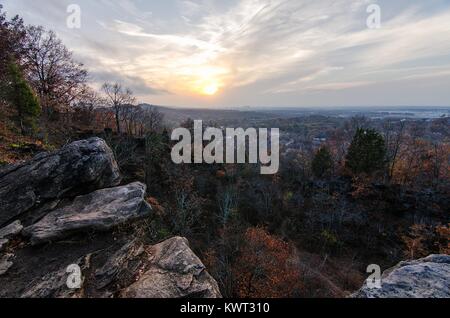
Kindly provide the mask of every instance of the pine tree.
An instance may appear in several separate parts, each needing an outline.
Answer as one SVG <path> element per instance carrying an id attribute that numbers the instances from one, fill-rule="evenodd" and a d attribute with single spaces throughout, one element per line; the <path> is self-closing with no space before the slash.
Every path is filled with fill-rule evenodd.
<path id="1" fill-rule="evenodd" d="M 41 109 L 39 101 L 33 90 L 24 78 L 22 73 L 17 65 L 11 62 L 8 67 L 7 97 L 7 99 L 16 110 L 17 112 L 17 118 L 23 134 L 27 132 L 34 132 L 36 128 L 36 122 L 41 112 Z"/>
<path id="2" fill-rule="evenodd" d="M 384 139 L 379 133 L 374 130 L 359 128 L 356 133 L 350 146 L 346 159 L 346 167 L 350 169 L 353 173 L 358 174 L 362 173 L 371 174 L 384 168 L 385 167 L 386 151 L 386 147 Z"/>
<path id="3" fill-rule="evenodd" d="M 330 152 L 326 147 L 322 147 L 316 154 L 312 162 L 312 170 L 314 174 L 317 178 L 321 178 L 331 172 L 333 168 L 333 160 Z"/>

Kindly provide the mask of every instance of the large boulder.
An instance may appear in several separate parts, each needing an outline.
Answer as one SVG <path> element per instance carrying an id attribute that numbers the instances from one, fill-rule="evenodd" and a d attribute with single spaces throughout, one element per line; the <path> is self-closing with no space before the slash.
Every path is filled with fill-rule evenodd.
<path id="1" fill-rule="evenodd" d="M 96 191 L 86 195 L 77 197 L 74 200 L 51 212 L 38 222 L 24 229 L 24 235 L 30 237 L 30 240 L 33 245 L 54 241 L 68 236 L 74 233 L 90 231 L 107 231 L 114 227 L 135 221 L 149 216 L 152 210 L 150 206 L 145 200 L 146 186 L 141 183 L 137 182 L 129 185 L 106 189 Z"/>
<path id="2" fill-rule="evenodd" d="M 121 297 L 130 298 L 220 298 L 221 296 L 217 283 L 206 271 L 205 267 L 199 259 L 189 247 L 188 242 L 185 238 L 175 237 L 152 247 L 150 251 L 150 262 L 148 270 L 133 284 L 127 288 L 121 293 Z"/>
<path id="3" fill-rule="evenodd" d="M 45 153 L 38 155 L 30 161 L 0 169 L 0 227 L 14 220 L 23 213 L 38 208 L 48 202 L 56 199 L 83 194 L 99 189 L 115 186 L 120 183 L 120 175 L 118 166 L 111 150 L 103 140 L 98 138 L 74 142 L 53 153 Z"/>
<path id="4" fill-rule="evenodd" d="M 426 258 L 414 261 L 402 262 L 397 266 L 385 272 L 382 277 L 382 289 L 370 288 L 366 285 L 351 297 L 358 298 L 450 298 L 450 256 L 446 255 L 432 255 Z"/>
<path id="5" fill-rule="evenodd" d="M 183 297 L 206 298 L 217 298 L 221 296 L 217 283 L 206 271 L 205 267 L 188 246 L 186 238 L 175 237 L 156 245 L 146 245 L 136 238 L 115 250 L 105 259 L 104 255 L 110 248 L 85 255 L 72 262 L 80 268 L 80 289 L 70 289 L 67 285 L 69 259 L 64 259 L 65 265 L 54 271 L 45 272 L 42 276 L 36 278 L 24 288 L 20 296 L 24 298 L 40 298 L 44 297 L 59 298 L 77 298 L 81 297 L 96 298 L 109 298 L 113 297 L 132 298 L 176 298 Z"/>

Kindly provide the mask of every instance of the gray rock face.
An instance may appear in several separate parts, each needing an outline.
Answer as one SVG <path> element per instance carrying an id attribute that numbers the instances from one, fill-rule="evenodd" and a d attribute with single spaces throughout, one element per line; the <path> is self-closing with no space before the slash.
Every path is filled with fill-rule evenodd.
<path id="1" fill-rule="evenodd" d="M 5 274 L 13 265 L 13 264 L 14 263 L 9 260 L 15 255 L 11 254 L 6 254 L 0 257 L 0 276 Z"/>
<path id="2" fill-rule="evenodd" d="M 55 152 L 41 154 L 26 163 L 8 166 L 0 170 L 0 226 L 4 225 L 25 212 L 38 207 L 48 201 L 64 197 L 77 195 L 99 189 L 118 185 L 120 181 L 119 169 L 111 150 L 104 141 L 98 138 L 75 142 Z"/>
<path id="3" fill-rule="evenodd" d="M 89 254 L 78 259 L 75 263 L 81 268 L 81 288 L 75 290 L 68 288 L 67 283 L 68 276 L 67 267 L 63 267 L 56 271 L 48 273 L 42 277 L 38 277 L 31 283 L 27 287 L 20 296 L 24 298 L 40 298 L 44 297 L 61 298 L 77 298 L 81 297 L 100 298 L 108 298 L 116 296 L 127 298 L 176 298 L 180 297 L 211 298 L 221 297 L 216 281 L 207 273 L 203 265 L 190 249 L 186 239 L 176 237 L 153 246 L 145 245 L 138 240 L 134 240 L 121 247 L 104 262 L 98 263 L 95 254 Z"/>
<path id="4" fill-rule="evenodd" d="M 150 267 L 136 282 L 122 292 L 121 296 L 127 298 L 184 298 L 188 297 L 219 298 L 221 295 L 216 281 L 206 272 L 205 267 L 189 247 L 186 238 L 175 237 L 152 247 Z"/>
<path id="5" fill-rule="evenodd" d="M 79 289 L 70 289 L 67 284 L 68 278 L 70 273 L 66 266 L 58 271 L 49 273 L 33 282 L 29 287 L 20 297 L 23 298 L 79 298 L 83 297 L 82 293 L 83 283 L 83 279 L 81 276 L 81 285 Z M 80 271 L 85 271 L 89 266 L 89 262 L 91 255 L 87 255 L 86 257 L 81 258 L 72 264 L 80 266 Z"/>
<path id="6" fill-rule="evenodd" d="M 95 191 L 87 195 L 77 197 L 70 203 L 49 213 L 40 221 L 24 230 L 24 234 L 29 237 L 33 245 L 49 242 L 63 238 L 75 232 L 88 231 L 107 231 L 114 227 L 149 216 L 152 210 L 150 206 L 145 200 L 146 186 L 141 183 L 137 182 L 129 185 Z"/>
<path id="7" fill-rule="evenodd" d="M 16 221 L 1 229 L 0 230 L 0 239 L 5 239 L 10 238 L 19 234 L 23 229 L 23 227 L 20 221 Z"/>
<path id="8" fill-rule="evenodd" d="M 0 239 L 0 252 L 1 252 L 5 249 L 6 245 L 10 242 L 9 241 L 8 239 Z"/>
<path id="9" fill-rule="evenodd" d="M 23 229 L 23 227 L 20 221 L 16 221 L 1 229 L 0 230 L 0 252 L 3 251 L 9 242 L 9 239 L 20 234 Z"/>
<path id="10" fill-rule="evenodd" d="M 102 267 L 96 270 L 95 275 L 95 287 L 97 290 L 101 290 L 108 286 L 112 285 L 118 281 L 122 280 L 121 277 L 131 273 L 136 273 L 145 261 L 145 256 L 142 260 L 138 257 L 145 252 L 144 246 L 134 240 L 124 245 L 119 251 L 118 251 L 112 255 Z"/>
<path id="11" fill-rule="evenodd" d="M 426 258 L 414 261 L 404 262 L 384 273 L 382 279 L 382 289 L 370 289 L 366 285 L 351 297 L 357 298 L 450 298 L 450 256 L 446 255 L 432 255 Z"/>

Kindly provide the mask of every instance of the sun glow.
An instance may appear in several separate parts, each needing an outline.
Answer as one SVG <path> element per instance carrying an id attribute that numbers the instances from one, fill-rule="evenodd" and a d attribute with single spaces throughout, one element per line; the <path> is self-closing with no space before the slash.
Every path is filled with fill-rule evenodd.
<path id="1" fill-rule="evenodd" d="M 202 89 L 202 93 L 205 95 L 212 96 L 216 94 L 218 92 L 219 88 L 217 84 L 218 83 L 213 82 L 206 84 Z"/>
<path id="2" fill-rule="evenodd" d="M 186 66 L 180 65 L 173 68 L 173 73 L 177 79 L 176 84 L 176 89 L 171 89 L 176 92 L 177 90 L 191 94 L 195 96 L 204 96 L 211 97 L 220 93 L 226 86 L 230 72 L 228 68 L 216 66 L 202 65 L 190 65 Z"/>

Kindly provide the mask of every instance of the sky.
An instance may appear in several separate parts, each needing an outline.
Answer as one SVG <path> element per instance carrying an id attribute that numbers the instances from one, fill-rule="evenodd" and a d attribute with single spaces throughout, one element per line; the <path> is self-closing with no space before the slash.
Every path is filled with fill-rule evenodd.
<path id="1" fill-rule="evenodd" d="M 257 107 L 414 106 L 450 106 L 450 0 L 254 0 L 38 0 L 0 0 L 9 16 L 20 14 L 27 24 L 41 25 L 56 32 L 80 62 L 84 63 L 90 72 L 90 84 L 99 89 L 104 82 L 118 82 L 132 89 L 140 102 L 167 106 L 224 108 L 248 106 Z M 81 11 L 81 27 L 73 29 L 67 26 L 69 4 L 77 4 Z M 367 22 L 374 12 L 367 9 L 372 4 L 378 4 L 380 10 L 380 28 L 369 28 Z"/>

